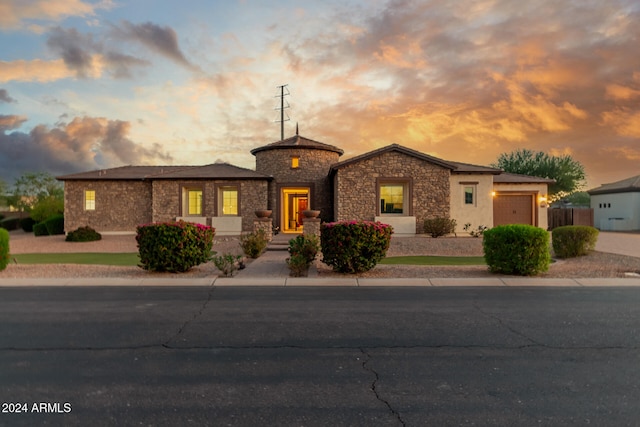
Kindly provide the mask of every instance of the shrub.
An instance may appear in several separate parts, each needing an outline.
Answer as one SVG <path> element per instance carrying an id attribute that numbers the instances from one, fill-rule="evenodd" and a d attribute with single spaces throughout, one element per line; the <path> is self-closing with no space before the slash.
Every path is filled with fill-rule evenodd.
<path id="1" fill-rule="evenodd" d="M 222 272 L 225 277 L 233 276 L 234 272 L 241 268 L 241 261 L 242 257 L 239 255 L 234 255 L 228 253 L 223 255 L 213 257 L 212 260 L 215 266 Z"/>
<path id="2" fill-rule="evenodd" d="M 455 231 L 456 225 L 456 220 L 454 219 L 439 217 L 440 218 L 426 219 L 424 222 L 424 227 L 425 233 L 430 234 L 434 238 L 435 238 L 456 232 Z"/>
<path id="3" fill-rule="evenodd" d="M 469 233 L 472 237 L 478 238 L 482 236 L 483 236 L 484 232 L 488 230 L 488 227 L 487 227 L 483 225 L 479 225 L 476 230 L 471 229 L 471 223 L 466 223 L 463 228 L 463 230 Z"/>
<path id="4" fill-rule="evenodd" d="M 215 229 L 207 226 L 180 221 L 172 223 L 159 223 L 137 226 L 136 240 L 138 244 L 140 262 L 139 267 L 148 271 L 169 272 L 185 272 L 195 266 L 209 261 L 212 257 L 212 248 Z"/>
<path id="5" fill-rule="evenodd" d="M 96 241 L 101 240 L 102 237 L 100 233 L 99 233 L 89 226 L 80 227 L 74 231 L 67 233 L 65 240 L 71 242 L 83 242 Z"/>
<path id="6" fill-rule="evenodd" d="M 322 223 L 321 228 L 321 247 L 323 255 L 323 262 L 332 267 L 334 271 L 344 273 L 358 273 L 370 270 L 385 256 L 390 244 L 391 237 L 393 230 L 391 226 L 379 222 L 363 221 L 342 221 L 330 223 Z"/>
<path id="7" fill-rule="evenodd" d="M 63 197 L 53 196 L 47 196 L 37 201 L 30 211 L 30 216 L 37 222 L 43 222 L 54 216 L 62 215 L 64 212 L 64 202 Z"/>
<path id="8" fill-rule="evenodd" d="M 20 227 L 26 232 L 33 232 L 33 227 L 36 223 L 36 222 L 33 218 L 29 217 L 26 217 L 20 220 Z"/>
<path id="9" fill-rule="evenodd" d="M 0 220 L 0 228 L 11 231 L 13 230 L 17 230 L 19 226 L 19 223 L 20 219 L 16 217 L 9 217 L 11 218 L 7 218 Z"/>
<path id="10" fill-rule="evenodd" d="M 45 224 L 43 223 L 37 223 L 33 225 L 33 231 L 35 236 L 47 236 L 50 234 L 49 233 Z"/>
<path id="11" fill-rule="evenodd" d="M 300 235 L 295 238 L 290 240 L 288 250 L 290 256 L 286 261 L 290 271 L 290 275 L 294 277 L 306 276 L 311 263 L 315 260 L 319 249 L 319 242 L 317 236 L 313 235 Z"/>
<path id="12" fill-rule="evenodd" d="M 8 231 L 4 229 L 0 229 L 0 271 L 5 269 L 9 262 L 9 241 L 10 239 Z"/>
<path id="13" fill-rule="evenodd" d="M 566 258 L 582 256 L 595 249 L 596 244 L 599 232 L 596 228 L 587 226 L 562 226 L 554 229 L 552 233 L 552 245 L 555 255 L 561 258 Z"/>
<path id="14" fill-rule="evenodd" d="M 255 259 L 259 257 L 266 248 L 268 243 L 266 233 L 263 229 L 259 229 L 251 233 L 242 235 L 240 240 L 240 244 L 244 253 L 247 257 Z"/>
<path id="15" fill-rule="evenodd" d="M 491 272 L 496 273 L 523 275 L 535 275 L 548 269 L 550 261 L 549 246 L 549 233 L 543 229 L 529 225 L 514 224 L 497 226 L 484 232 L 483 247 L 485 260 Z"/>
<path id="16" fill-rule="evenodd" d="M 49 235 L 64 235 L 64 215 L 55 215 L 42 222 L 46 227 Z"/>

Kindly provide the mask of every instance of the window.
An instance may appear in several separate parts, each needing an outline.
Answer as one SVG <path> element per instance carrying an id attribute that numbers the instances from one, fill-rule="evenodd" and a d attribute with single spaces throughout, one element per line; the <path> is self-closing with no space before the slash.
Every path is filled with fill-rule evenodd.
<path id="1" fill-rule="evenodd" d="M 299 156 L 292 156 L 291 159 L 291 167 L 292 169 L 296 169 L 299 168 Z"/>
<path id="2" fill-rule="evenodd" d="M 219 216 L 237 216 L 239 211 L 238 206 L 238 191 L 237 187 L 233 186 L 229 186 L 225 187 L 219 187 Z"/>
<path id="3" fill-rule="evenodd" d="M 85 204 L 85 210 L 95 210 L 95 190 L 85 190 L 85 201 L 84 206 Z"/>
<path id="4" fill-rule="evenodd" d="M 475 205 L 474 188 L 474 186 L 465 186 L 464 189 L 464 204 L 467 205 Z"/>
<path id="5" fill-rule="evenodd" d="M 203 193 L 202 188 L 194 187 L 184 187 L 182 193 L 183 197 L 182 204 L 182 216 L 202 216 L 202 207 Z"/>
<path id="6" fill-rule="evenodd" d="M 379 195 L 380 211 L 381 215 L 389 214 L 392 215 L 409 215 L 409 199 L 409 182 L 384 182 L 379 185 Z"/>

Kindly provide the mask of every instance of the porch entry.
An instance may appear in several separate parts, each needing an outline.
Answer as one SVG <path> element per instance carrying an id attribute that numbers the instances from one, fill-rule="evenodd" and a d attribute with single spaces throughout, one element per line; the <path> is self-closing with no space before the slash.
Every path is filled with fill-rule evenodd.
<path id="1" fill-rule="evenodd" d="M 303 221 L 303 211 L 309 209 L 309 188 L 301 187 L 282 188 L 281 199 L 282 212 L 281 219 L 281 230 L 286 233 L 298 233 L 302 231 Z"/>

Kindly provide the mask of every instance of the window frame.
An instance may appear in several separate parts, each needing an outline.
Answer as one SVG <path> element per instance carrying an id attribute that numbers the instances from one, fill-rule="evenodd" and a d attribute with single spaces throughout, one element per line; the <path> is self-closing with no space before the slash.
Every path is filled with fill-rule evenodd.
<path id="1" fill-rule="evenodd" d="M 96 209 L 96 190 L 94 189 L 85 189 L 84 192 L 84 210 L 87 211 L 95 211 Z M 90 193 L 92 196 L 90 199 L 89 196 Z"/>
<path id="2" fill-rule="evenodd" d="M 413 180 L 410 178 L 397 177 L 389 178 L 383 177 L 381 178 L 376 178 L 376 212 L 377 216 L 385 216 L 396 217 L 413 216 Z M 403 191 L 402 198 L 402 213 L 385 212 L 382 208 L 382 186 L 393 186 L 402 186 Z"/>
<path id="3" fill-rule="evenodd" d="M 236 217 L 241 216 L 241 186 L 239 182 L 228 182 L 224 183 L 220 183 L 215 185 L 216 200 L 216 213 L 218 217 Z M 231 189 L 235 190 L 236 194 L 236 205 L 237 213 L 233 214 L 224 214 L 224 192 Z"/>
<path id="4" fill-rule="evenodd" d="M 291 159 L 291 164 L 290 162 L 291 169 L 299 169 L 300 167 L 300 156 L 298 155 L 293 155 L 289 158 Z"/>
<path id="5" fill-rule="evenodd" d="M 204 216 L 205 195 L 204 186 L 202 185 L 190 184 L 182 185 L 181 196 L 181 216 L 188 217 L 200 217 Z M 190 192 L 200 192 L 200 209 L 199 213 L 191 213 L 190 210 L 191 205 L 190 202 Z"/>
<path id="6" fill-rule="evenodd" d="M 473 207 L 477 206 L 477 195 L 478 193 L 477 188 L 479 183 L 476 181 L 460 181 L 459 184 L 461 185 L 462 191 L 461 190 L 462 195 L 461 200 L 462 198 L 462 205 L 465 207 Z M 471 202 L 467 202 L 467 188 L 471 188 Z"/>

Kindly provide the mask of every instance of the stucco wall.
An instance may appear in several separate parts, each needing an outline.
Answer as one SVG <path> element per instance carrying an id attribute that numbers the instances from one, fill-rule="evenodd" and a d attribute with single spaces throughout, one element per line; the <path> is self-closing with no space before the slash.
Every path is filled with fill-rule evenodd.
<path id="1" fill-rule="evenodd" d="M 281 216 L 280 197 L 279 191 L 284 186 L 307 186 L 311 188 L 310 203 L 309 208 L 322 211 L 320 217 L 325 221 L 331 220 L 333 216 L 332 203 L 332 188 L 328 176 L 331 165 L 339 162 L 339 154 L 335 152 L 322 150 L 303 148 L 281 148 L 256 152 L 256 171 L 275 178 L 269 185 L 268 198 L 268 206 L 262 206 L 274 210 L 274 223 L 279 224 Z M 299 168 L 291 168 L 291 159 L 294 155 L 299 157 Z"/>
<path id="2" fill-rule="evenodd" d="M 471 229 L 476 230 L 481 225 L 489 227 L 493 227 L 493 201 L 492 197 L 493 185 L 493 175 L 485 174 L 457 174 L 453 173 L 450 178 L 451 194 L 451 217 L 457 221 L 456 233 L 466 233 L 463 229 L 466 223 L 471 223 Z M 465 198 L 464 189 L 469 185 L 475 189 L 475 197 L 474 204 L 465 204 Z"/>
<path id="3" fill-rule="evenodd" d="M 591 206 L 594 210 L 594 226 L 604 231 L 623 231 L 640 230 L 640 192 L 621 193 L 596 195 L 591 195 Z"/>
<path id="4" fill-rule="evenodd" d="M 91 181 L 64 181 L 65 213 L 65 232 L 73 231 L 82 226 L 89 226 L 100 232 L 134 232 L 137 225 L 151 222 L 151 183 L 143 181 L 109 181 L 105 180 Z M 95 210 L 85 210 L 84 198 L 85 190 L 95 190 Z"/>
<path id="5" fill-rule="evenodd" d="M 548 215 L 547 211 L 548 207 L 548 202 L 542 205 L 539 200 L 540 196 L 548 197 L 548 186 L 545 184 L 519 184 L 493 183 L 493 191 L 500 192 L 510 192 L 535 193 L 535 209 L 537 217 L 537 226 L 546 230 L 548 227 Z"/>
<path id="6" fill-rule="evenodd" d="M 404 178 L 410 180 L 411 190 L 412 195 L 409 215 L 416 216 L 416 233 L 422 233 L 424 228 L 424 218 L 450 217 L 450 170 L 417 158 L 395 151 L 383 153 L 377 156 L 342 166 L 336 172 L 334 178 L 335 220 L 342 220 L 358 219 L 363 220 L 374 220 L 377 213 L 378 204 L 376 179 L 395 178 Z"/>

